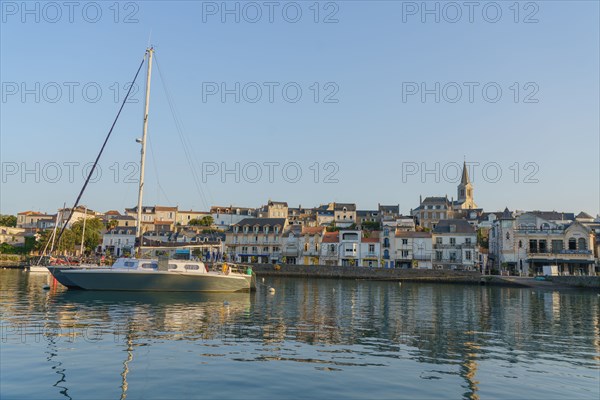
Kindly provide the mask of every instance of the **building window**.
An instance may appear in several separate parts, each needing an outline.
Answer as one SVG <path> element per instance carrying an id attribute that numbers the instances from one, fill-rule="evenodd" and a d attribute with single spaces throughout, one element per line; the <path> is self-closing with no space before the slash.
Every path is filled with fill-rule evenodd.
<path id="1" fill-rule="evenodd" d="M 373 253 L 375 250 L 375 245 L 373 244 L 369 244 L 369 250 L 367 250 L 371 253 Z"/>
<path id="2" fill-rule="evenodd" d="M 402 252 L 402 257 L 404 258 L 408 258 L 409 252 L 410 251 L 404 250 Z"/>
<path id="3" fill-rule="evenodd" d="M 506 239 L 509 240 L 510 238 L 510 233 L 508 232 L 506 232 Z"/>
<path id="4" fill-rule="evenodd" d="M 563 241 L 561 240 L 552 240 L 551 244 L 552 246 L 552 252 L 554 253 L 558 253 L 563 250 Z"/>
<path id="5" fill-rule="evenodd" d="M 466 251 L 465 254 L 465 259 L 470 261 L 472 258 L 472 256 L 471 251 Z"/>
<path id="6" fill-rule="evenodd" d="M 471 243 L 471 238 L 465 238 L 465 244 L 470 245 Z"/>
<path id="7" fill-rule="evenodd" d="M 407 245 L 408 243 L 408 239 L 402 239 L 402 243 L 403 245 Z"/>
<path id="8" fill-rule="evenodd" d="M 586 238 L 579 238 L 578 241 L 578 250 L 587 250 L 587 243 L 585 239 Z"/>
<path id="9" fill-rule="evenodd" d="M 537 240 L 532 239 L 532 240 L 529 241 L 529 249 L 531 253 L 537 253 L 538 251 Z"/>
<path id="10" fill-rule="evenodd" d="M 455 244 L 456 246 L 456 238 L 450 238 L 450 245 L 454 246 Z"/>
<path id="11" fill-rule="evenodd" d="M 442 259 L 442 251 L 436 251 L 436 261 L 441 261 Z"/>
<path id="12" fill-rule="evenodd" d="M 571 250 L 576 250 L 576 239 L 574 238 L 570 238 L 568 242 L 568 249 Z"/>
<path id="13" fill-rule="evenodd" d="M 519 248 L 522 248 L 522 242 L 523 241 L 519 240 L 518 245 Z"/>
<path id="14" fill-rule="evenodd" d="M 436 239 L 436 243 L 437 245 L 441 245 L 443 243 L 442 241 L 442 237 L 437 237 Z"/>

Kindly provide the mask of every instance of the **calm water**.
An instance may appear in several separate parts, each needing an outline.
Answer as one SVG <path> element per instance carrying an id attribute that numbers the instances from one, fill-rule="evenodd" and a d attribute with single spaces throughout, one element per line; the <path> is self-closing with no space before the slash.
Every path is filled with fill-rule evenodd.
<path id="1" fill-rule="evenodd" d="M 268 279 L 264 282 L 277 288 L 274 295 L 263 289 L 251 294 L 212 295 L 69 292 L 58 287 L 43 291 L 46 275 L 0 270 L 0 307 L 1 313 L 0 398 L 78 399 L 85 398 L 241 398 L 246 399 L 309 398 L 544 398 L 600 398 L 600 297 L 594 292 L 558 292 L 470 286 L 322 280 Z"/>

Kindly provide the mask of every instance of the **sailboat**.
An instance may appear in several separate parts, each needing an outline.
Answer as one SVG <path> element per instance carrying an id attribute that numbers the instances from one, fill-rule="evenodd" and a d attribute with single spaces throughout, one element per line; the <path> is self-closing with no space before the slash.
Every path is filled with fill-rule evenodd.
<path id="1" fill-rule="evenodd" d="M 58 282 L 70 289 L 97 290 L 203 292 L 230 292 L 251 291 L 256 289 L 255 275 L 250 267 L 223 263 L 220 269 L 212 271 L 201 261 L 169 259 L 165 256 L 158 259 L 132 258 L 119 258 L 112 266 L 95 268 L 48 266 L 50 272 Z M 141 146 L 140 176 L 139 181 L 136 228 L 136 254 L 141 255 L 142 235 L 141 219 L 144 183 L 145 160 L 152 65 L 154 49 L 150 46 L 146 51 L 142 63 L 138 69 L 138 74 L 145 61 L 147 66 L 146 88 L 142 138 L 136 140 Z M 97 163 L 116 122 L 116 118 L 96 159 Z M 74 209 L 82 195 L 88 181 L 86 181 L 75 203 Z M 127 99 L 126 95 L 119 111 L 118 117 Z"/>

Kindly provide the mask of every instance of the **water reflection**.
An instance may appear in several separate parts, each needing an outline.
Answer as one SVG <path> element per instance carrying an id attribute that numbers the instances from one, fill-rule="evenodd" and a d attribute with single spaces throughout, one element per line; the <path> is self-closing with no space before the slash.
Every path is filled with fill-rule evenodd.
<path id="1" fill-rule="evenodd" d="M 43 335 L 47 342 L 47 358 L 58 378 L 54 385 L 64 397 L 70 398 L 67 373 L 57 345 L 62 341 L 93 349 L 97 346 L 108 349 L 117 347 L 126 353 L 120 358 L 120 398 L 125 399 L 132 387 L 127 378 L 136 369 L 136 350 L 143 346 L 150 353 L 154 347 L 178 342 L 207 361 L 216 357 L 235 363 L 277 362 L 312 365 L 317 371 L 343 373 L 346 369 L 365 368 L 382 368 L 394 377 L 394 368 L 407 367 L 416 371 L 416 376 L 430 387 L 442 385 L 452 397 L 479 399 L 482 392 L 498 383 L 489 379 L 490 362 L 500 372 L 493 379 L 500 381 L 547 373 L 543 368 L 566 368 L 581 371 L 570 378 L 594 396 L 594 376 L 598 376 L 600 344 L 599 299 L 594 292 L 550 292 L 521 289 L 450 285 L 429 285 L 355 281 L 273 279 L 266 283 L 277 288 L 275 295 L 260 290 L 255 293 L 223 294 L 95 292 L 67 291 L 54 284 L 48 292 L 40 290 L 45 278 L 19 273 L 1 271 L 0 298 L 4 339 L 15 346 L 34 333 Z M 194 344 L 200 344 L 205 349 L 200 352 Z M 447 386 L 448 379 L 455 385 L 454 389 Z M 207 353 L 207 347 L 219 348 Z"/>

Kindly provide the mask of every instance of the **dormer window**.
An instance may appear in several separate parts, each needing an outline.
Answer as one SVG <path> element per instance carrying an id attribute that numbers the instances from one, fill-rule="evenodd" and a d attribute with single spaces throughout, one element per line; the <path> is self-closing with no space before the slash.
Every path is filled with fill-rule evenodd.
<path id="1" fill-rule="evenodd" d="M 235 226 L 234 229 L 234 233 L 236 233 L 236 235 L 239 231 L 239 226 Z"/>
<path id="2" fill-rule="evenodd" d="M 254 228 L 254 232 L 257 233 L 259 232 L 260 227 L 259 226 L 255 226 Z"/>
<path id="3" fill-rule="evenodd" d="M 244 233 L 248 233 L 249 229 L 249 227 L 248 226 L 244 226 L 243 230 L 244 228 Z"/>
<path id="4" fill-rule="evenodd" d="M 275 234 L 278 234 L 279 232 L 279 226 L 275 226 L 274 231 Z"/>
<path id="5" fill-rule="evenodd" d="M 265 234 L 268 234 L 269 232 L 269 226 L 264 226 L 264 227 L 263 229 Z"/>

